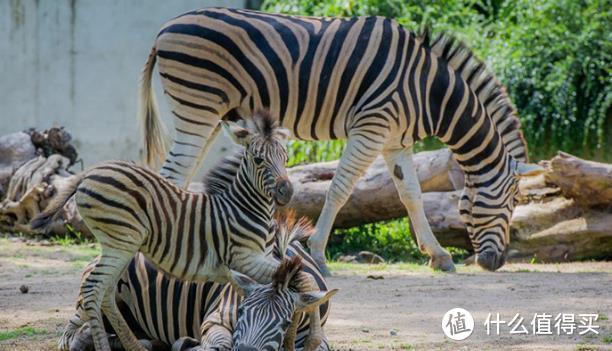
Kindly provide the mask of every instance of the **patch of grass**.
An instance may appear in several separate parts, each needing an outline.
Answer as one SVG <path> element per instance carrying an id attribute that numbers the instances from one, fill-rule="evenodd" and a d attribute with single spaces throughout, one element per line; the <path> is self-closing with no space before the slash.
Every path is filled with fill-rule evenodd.
<path id="1" fill-rule="evenodd" d="M 599 314 L 598 320 L 603 321 L 607 320 L 609 319 L 607 315 L 605 314 Z"/>
<path id="2" fill-rule="evenodd" d="M 49 332 L 44 329 L 36 328 L 29 326 L 26 326 L 15 329 L 12 329 L 4 331 L 0 331 L 0 341 L 3 341 L 13 339 L 24 336 L 32 337 L 31 336 L 48 334 Z"/>
<path id="3" fill-rule="evenodd" d="M 612 344 L 612 333 L 611 335 L 607 335 L 602 338 L 603 343 L 608 344 Z"/>

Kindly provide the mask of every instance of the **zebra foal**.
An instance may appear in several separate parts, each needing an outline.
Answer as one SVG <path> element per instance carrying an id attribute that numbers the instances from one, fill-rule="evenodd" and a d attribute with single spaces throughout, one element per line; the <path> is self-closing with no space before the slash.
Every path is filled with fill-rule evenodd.
<path id="1" fill-rule="evenodd" d="M 284 167 L 287 159 L 285 147 L 287 133 L 283 128 L 279 128 L 269 115 L 260 113 L 253 118 L 255 130 L 250 130 L 228 123 L 224 123 L 235 142 L 244 146 L 244 156 L 233 182 L 224 192 L 211 194 L 189 192 L 177 187 L 152 171 L 127 162 L 107 162 L 81 173 L 33 223 L 31 227 L 42 227 L 74 193 L 78 211 L 102 248 L 99 262 L 81 286 L 80 294 L 83 298 L 83 307 L 91 329 L 95 347 L 99 351 L 110 351 L 101 317 L 102 308 L 124 347 L 130 350 L 143 350 L 116 307 L 114 290 L 120 275 L 139 250 L 158 267 L 173 276 L 187 280 L 228 282 L 231 268 L 264 283 L 270 282 L 279 264 L 265 255 L 265 247 L 269 239 L 271 222 L 275 204 L 283 205 L 289 202 L 293 191 Z"/>
<path id="2" fill-rule="evenodd" d="M 133 259 L 117 284 L 116 292 L 118 304 L 131 329 L 146 343 L 155 346 L 152 350 L 167 350 L 171 344 L 173 351 L 228 350 L 240 350 L 249 347 L 259 350 L 278 350 L 284 341 L 294 344 L 296 349 L 303 350 L 307 344 L 309 335 L 309 318 L 301 311 L 320 305 L 320 326 L 324 325 L 330 310 L 329 298 L 338 290 L 328 290 L 325 280 L 314 262 L 299 242 L 308 238 L 313 231 L 312 225 L 303 219 L 296 221 L 294 215 L 276 217 L 273 229 L 274 241 L 266 250 L 270 256 L 284 264 L 274 275 L 274 283 L 266 285 L 258 284 L 246 276 L 234 274 L 233 284 L 180 281 L 158 270 L 140 253 Z M 77 311 L 67 324 L 59 343 L 60 351 L 81 351 L 91 348 L 93 341 L 83 318 L 81 304 L 77 302 Z M 318 285 L 314 291 L 304 291 L 299 281 L 301 272 L 312 275 Z M 285 335 L 290 334 L 290 320 L 297 318 L 295 343 L 290 336 L 283 341 Z M 87 277 L 97 261 L 96 259 L 84 269 L 83 280 Z M 330 349 L 323 333 L 320 351 Z M 294 268 L 300 265 L 294 258 L 301 260 L 301 270 L 296 274 Z"/>

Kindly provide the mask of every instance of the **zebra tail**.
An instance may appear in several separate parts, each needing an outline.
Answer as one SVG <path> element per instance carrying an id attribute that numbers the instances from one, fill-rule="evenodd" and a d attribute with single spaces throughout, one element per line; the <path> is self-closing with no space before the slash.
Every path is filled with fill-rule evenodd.
<path id="1" fill-rule="evenodd" d="M 140 89 L 139 94 L 139 117 L 143 131 L 144 149 L 144 161 L 149 167 L 156 168 L 166 155 L 167 147 L 166 131 L 161 120 L 152 86 L 152 75 L 156 60 L 156 48 L 153 47 L 146 62 L 141 75 Z"/>
<path id="2" fill-rule="evenodd" d="M 72 176 L 65 185 L 52 200 L 47 206 L 45 210 L 32 219 L 30 223 L 32 229 L 40 229 L 46 226 L 55 219 L 56 216 L 73 195 L 85 176 L 87 172 L 83 172 Z"/>

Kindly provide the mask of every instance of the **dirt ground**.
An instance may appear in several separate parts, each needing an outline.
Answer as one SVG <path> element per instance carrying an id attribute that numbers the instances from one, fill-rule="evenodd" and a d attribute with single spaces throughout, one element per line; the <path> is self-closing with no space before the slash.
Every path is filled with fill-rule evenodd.
<path id="1" fill-rule="evenodd" d="M 341 288 L 341 292 L 334 297 L 331 316 L 325 329 L 334 350 L 612 350 L 612 322 L 608 319 L 612 314 L 612 262 L 582 262 L 567 264 L 509 264 L 497 273 L 485 272 L 476 267 L 458 266 L 458 273 L 450 274 L 430 271 L 427 267 L 411 264 L 378 265 L 332 264 L 334 275 L 329 281 L 331 287 Z M 80 270 L 98 251 L 93 245 L 56 244 L 51 246 L 31 245 L 19 239 L 0 238 L 0 350 L 54 350 L 56 340 L 63 326 L 73 311 L 73 305 L 78 287 Z M 533 335 L 531 321 L 535 313 L 546 313 L 555 316 L 559 313 L 599 313 L 599 334 L 557 336 L 553 326 L 553 335 Z M 454 307 L 461 307 L 471 312 L 475 320 L 474 333 L 465 341 L 453 341 L 445 337 L 441 328 L 443 314 Z M 497 314 L 507 322 L 519 313 L 530 335 L 510 335 L 508 326 L 502 325 L 500 335 L 487 335 L 483 324 L 488 313 Z M 19 291 L 20 285 L 28 285 L 29 291 L 26 295 Z"/>

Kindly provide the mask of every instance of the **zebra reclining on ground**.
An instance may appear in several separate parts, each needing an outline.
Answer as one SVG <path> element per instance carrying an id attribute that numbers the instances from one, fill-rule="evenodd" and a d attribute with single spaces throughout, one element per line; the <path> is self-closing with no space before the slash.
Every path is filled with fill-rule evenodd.
<path id="1" fill-rule="evenodd" d="M 230 284 L 183 282 L 159 271 L 140 253 L 133 259 L 117 285 L 117 303 L 130 327 L 140 339 L 146 339 L 152 350 L 166 350 L 173 344 L 172 351 L 227 350 L 246 341 L 258 350 L 271 349 L 276 350 L 298 305 L 320 305 L 321 327 L 325 324 L 329 311 L 329 299 L 336 291 L 327 291 L 325 280 L 312 259 L 305 251 L 300 243 L 314 231 L 312 225 L 304 219 L 297 221 L 293 215 L 277 217 L 273 230 L 275 242 L 266 249 L 278 261 L 299 257 L 303 263 L 303 271 L 314 276 L 318 285 L 318 291 L 300 294 L 294 293 L 296 284 L 294 275 L 275 274 L 276 283 L 266 286 L 259 286 L 244 276 L 236 282 L 243 285 L 238 289 Z M 81 316 L 83 312 L 77 302 L 77 312 L 69 321 L 59 342 L 59 349 L 63 351 L 84 351 L 93 348 L 93 340 Z M 300 349 L 304 347 L 308 333 L 308 317 L 302 313 L 296 313 L 299 320 L 295 348 Z M 95 260 L 84 269 L 83 281 L 96 264 Z M 320 350 L 329 350 L 324 334 Z M 246 290 L 247 298 L 240 297 L 239 290 Z"/>
<path id="2" fill-rule="evenodd" d="M 55 199 L 48 209 L 32 221 L 32 228 L 42 227 L 49 221 L 71 196 L 75 196 L 77 208 L 84 222 L 100 243 L 102 250 L 99 262 L 81 286 L 80 294 L 83 298 L 83 305 L 97 351 L 109 351 L 110 347 L 102 321 L 102 309 L 126 350 L 145 350 L 127 326 L 115 303 L 115 288 L 121 274 L 137 252 L 141 252 L 160 269 L 180 279 L 195 281 L 216 281 L 224 283 L 230 279 L 230 270 L 235 270 L 252 278 L 261 283 L 269 283 L 279 263 L 265 255 L 265 248 L 270 236 L 270 227 L 276 204 L 284 205 L 290 201 L 292 188 L 287 176 L 285 166 L 287 159 L 285 144 L 288 134 L 283 128 L 279 128 L 269 115 L 260 113 L 253 118 L 255 131 L 224 122 L 233 140 L 244 147 L 244 156 L 234 181 L 225 192 L 212 194 L 188 192 L 174 185 L 151 170 L 124 162 L 107 162 L 81 173 Z M 308 348 L 316 348 L 320 342 L 320 330 L 311 330 Z M 320 328 L 317 309 L 311 313 L 312 326 Z"/>
<path id="3" fill-rule="evenodd" d="M 145 128 L 145 153 L 150 163 L 166 157 L 160 174 L 181 186 L 187 185 L 219 131 L 219 120 L 248 118 L 254 109 L 267 108 L 297 139 L 308 140 L 348 139 L 327 194 L 325 203 L 316 225 L 316 232 L 309 241 L 312 256 L 326 273 L 324 252 L 336 215 L 348 199 L 357 181 L 379 154 L 383 155 L 401 200 L 408 212 L 420 249 L 431 257 L 431 266 L 445 270 L 454 270 L 451 256 L 436 240 L 425 216 L 418 179 L 412 159 L 412 144 L 432 135 L 448 145 L 467 177 L 459 208 L 480 266 L 493 271 L 504 264 L 509 239 L 509 223 L 518 193 L 517 176 L 539 171 L 527 164 L 527 148 L 516 111 L 503 87 L 467 47 L 446 35 L 432 39 L 427 32 L 419 35 L 411 32 L 393 20 L 375 16 L 343 18 L 293 16 L 238 9 L 206 8 L 179 15 L 162 26 L 143 71 L 140 117 Z M 151 77 L 156 61 L 165 93 L 171 102 L 175 133 L 171 151 L 165 153 L 161 124 L 153 96 Z"/>

